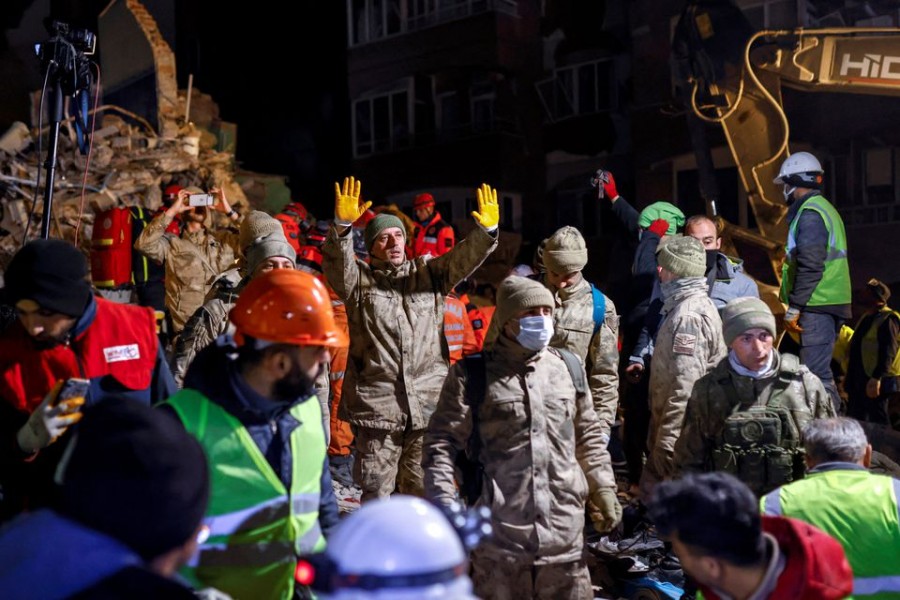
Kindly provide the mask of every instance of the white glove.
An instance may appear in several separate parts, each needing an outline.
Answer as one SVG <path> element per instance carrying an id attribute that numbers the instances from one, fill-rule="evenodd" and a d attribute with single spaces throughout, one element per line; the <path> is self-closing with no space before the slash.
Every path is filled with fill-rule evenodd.
<path id="1" fill-rule="evenodd" d="M 82 417 L 81 408 L 86 401 L 82 396 L 65 400 L 53 407 L 53 403 L 57 396 L 62 385 L 61 382 L 54 386 L 31 415 L 26 424 L 17 432 L 17 442 L 22 451 L 31 454 L 50 445 L 67 430 L 69 426 L 80 421 Z"/>

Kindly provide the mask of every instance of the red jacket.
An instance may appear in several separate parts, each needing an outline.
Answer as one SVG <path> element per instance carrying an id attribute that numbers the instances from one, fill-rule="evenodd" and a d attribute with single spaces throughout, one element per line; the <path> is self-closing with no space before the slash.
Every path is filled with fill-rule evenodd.
<path id="1" fill-rule="evenodd" d="M 415 228 L 412 248 L 414 257 L 419 257 L 429 253 L 432 257 L 441 256 L 454 247 L 455 243 L 455 234 L 452 226 L 441 219 L 440 213 L 435 211 L 429 223 L 424 226 L 417 224 Z"/>
<path id="2" fill-rule="evenodd" d="M 792 518 L 762 516 L 763 530 L 775 538 L 781 551 L 786 557 L 786 564 L 778 579 L 773 592 L 768 596 L 768 600 L 839 600 L 851 594 L 853 586 L 853 575 L 840 543 L 814 526 Z M 699 585 L 704 597 L 710 600 L 720 600 L 719 596 L 711 589 Z"/>
<path id="3" fill-rule="evenodd" d="M 295 218 L 289 214 L 279 213 L 274 218 L 279 221 L 283 229 L 286 238 L 289 244 L 294 248 L 295 252 L 299 252 L 300 248 L 305 242 L 302 235 L 300 227 Z"/>
<path id="4" fill-rule="evenodd" d="M 74 377 L 89 378 L 92 383 L 88 401 L 97 402 L 103 391 L 146 392 L 140 399 L 150 404 L 150 390 L 158 357 L 158 341 L 154 314 L 151 308 L 119 304 L 96 297 L 75 327 L 76 333 L 71 343 L 47 349 L 38 349 L 17 319 L 0 337 L 0 397 L 19 411 L 29 414 L 36 408 L 57 380 Z M 118 385 L 102 380 L 111 377 Z"/>

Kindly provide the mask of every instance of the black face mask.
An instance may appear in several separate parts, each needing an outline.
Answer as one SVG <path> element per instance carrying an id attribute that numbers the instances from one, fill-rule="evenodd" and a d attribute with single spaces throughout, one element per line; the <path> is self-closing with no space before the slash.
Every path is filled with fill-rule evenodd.
<path id="1" fill-rule="evenodd" d="M 313 391 L 313 382 L 305 375 L 297 362 L 295 362 L 290 372 L 274 384 L 273 389 L 273 396 L 276 401 L 289 402 L 294 402 L 300 397 L 310 395 Z M 324 365 L 320 365 L 319 375 L 324 368 Z"/>
<path id="2" fill-rule="evenodd" d="M 716 269 L 718 258 L 719 251 L 714 249 L 705 251 L 706 257 L 706 273 L 709 273 L 711 270 Z"/>

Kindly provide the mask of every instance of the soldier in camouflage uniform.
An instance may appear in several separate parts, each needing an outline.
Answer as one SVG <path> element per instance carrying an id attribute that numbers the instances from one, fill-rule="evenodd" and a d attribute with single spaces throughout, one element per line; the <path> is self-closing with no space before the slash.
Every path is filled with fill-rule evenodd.
<path id="1" fill-rule="evenodd" d="M 197 352 L 211 343 L 220 335 L 227 332 L 230 324 L 228 315 L 240 292 L 250 279 L 262 273 L 281 268 L 295 268 L 296 254 L 284 235 L 282 227 L 276 219 L 261 211 L 251 211 L 241 224 L 239 240 L 245 259 L 242 268 L 229 269 L 216 279 L 203 305 L 192 314 L 177 341 L 173 361 L 173 374 L 179 387 L 190 363 Z"/>
<path id="2" fill-rule="evenodd" d="M 552 334 L 553 295 L 541 283 L 513 275 L 502 282 L 497 297 L 497 307 L 486 342 L 483 401 L 472 411 L 467 402 L 475 394 L 467 389 L 469 373 L 466 359 L 452 366 L 427 431 L 423 453 L 426 496 L 440 504 L 453 502 L 458 497 L 453 468 L 457 454 L 467 447 L 476 419 L 480 442 L 479 458 L 485 470 L 479 505 L 490 507 L 494 536 L 472 553 L 476 596 L 484 598 L 517 600 L 535 598 L 580 600 L 593 597 L 589 573 L 582 558 L 585 506 L 598 532 L 612 529 L 622 519 L 611 464 L 583 371 L 576 357 L 570 353 L 571 367 L 558 349 L 546 348 Z M 575 378 L 580 379 L 582 392 L 577 391 Z"/>
<path id="3" fill-rule="evenodd" d="M 421 458 L 422 438 L 448 370 L 449 353 L 443 334 L 444 296 L 477 268 L 496 247 L 499 212 L 495 191 L 485 184 L 477 191 L 479 212 L 472 213 L 479 226 L 449 252 L 437 258 L 406 260 L 404 224 L 394 215 L 380 214 L 369 222 L 364 235 L 371 258 L 370 265 L 356 258 L 350 227 L 371 204 L 359 204 L 360 183 L 348 177 L 342 188 L 336 184 L 335 224 L 323 247 L 323 266 L 327 280 L 346 306 L 351 340 L 341 410 L 354 428 L 356 455 L 354 478 L 363 490 L 362 501 L 391 495 L 395 490 L 412 495 L 423 495 Z"/>
<path id="4" fill-rule="evenodd" d="M 608 439 L 611 428 L 616 416 L 619 383 L 618 372 L 618 334 L 619 318 L 613 301 L 594 288 L 581 274 L 587 262 L 587 248 L 582 234 L 574 227 L 567 226 L 560 229 L 545 241 L 542 259 L 546 272 L 544 281 L 555 297 L 554 324 L 554 335 L 550 343 L 551 347 L 569 350 L 584 361 L 590 384 L 590 389 L 597 415 L 601 422 L 603 435 Z M 604 305 L 602 322 L 596 322 L 594 313 L 598 303 Z"/>
<path id="5" fill-rule="evenodd" d="M 820 379 L 793 355 L 780 353 L 773 347 L 776 328 L 774 317 L 765 302 L 755 298 L 739 298 L 729 302 L 722 311 L 724 338 L 731 351 L 713 370 L 695 383 L 687 408 L 682 432 L 675 446 L 675 463 L 680 472 L 721 470 L 733 474 L 760 495 L 803 476 L 805 465 L 800 432 L 810 420 L 834 416 L 833 404 Z"/>
<path id="6" fill-rule="evenodd" d="M 203 304 L 214 280 L 223 272 L 234 266 L 236 255 L 240 248 L 237 234 L 229 229 L 212 232 L 207 228 L 210 221 L 210 209 L 226 214 L 236 224 L 241 218 L 229 205 L 222 190 L 214 188 L 210 191 L 217 201 L 212 207 L 192 207 L 188 205 L 188 195 L 205 193 L 198 187 L 188 187 L 179 191 L 176 201 L 164 212 L 155 217 L 145 228 L 134 244 L 134 248 L 159 263 L 165 263 L 166 306 L 170 312 L 174 334 L 179 334 L 192 314 Z M 181 215 L 185 225 L 181 236 L 165 231 L 177 215 Z"/>
<path id="7" fill-rule="evenodd" d="M 647 494 L 656 482 L 673 476 L 675 471 L 673 459 L 675 443 L 681 432 L 685 409 L 695 382 L 717 365 L 726 353 L 719 313 L 709 295 L 705 276 L 706 260 L 704 248 L 698 240 L 690 237 L 679 237 L 662 244 L 657 251 L 658 268 L 664 302 L 663 317 L 657 336 L 649 383 L 651 416 L 649 442 L 650 453 L 641 480 L 641 492 Z"/>

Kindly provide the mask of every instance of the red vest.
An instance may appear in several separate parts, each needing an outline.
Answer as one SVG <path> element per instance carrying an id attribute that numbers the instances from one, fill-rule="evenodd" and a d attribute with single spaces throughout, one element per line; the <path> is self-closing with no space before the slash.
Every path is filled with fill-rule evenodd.
<path id="1" fill-rule="evenodd" d="M 414 233 L 414 239 L 412 247 L 414 258 L 428 254 L 434 257 L 438 257 L 448 252 L 455 244 L 455 235 L 452 227 L 441 219 L 440 213 L 435 212 L 431 220 L 426 226 L 416 225 Z"/>
<path id="2" fill-rule="evenodd" d="M 303 243 L 300 227 L 295 218 L 284 213 L 278 213 L 274 218 L 279 221 L 283 229 L 285 237 L 290 245 L 294 248 L 295 252 L 299 252 L 300 248 Z"/>
<path id="3" fill-rule="evenodd" d="M 95 379 L 110 376 L 127 389 L 142 390 L 150 387 L 158 350 L 155 318 L 152 308 L 114 303 L 100 298 L 95 298 L 97 311 L 93 321 L 84 332 L 69 344 L 42 350 L 37 348 L 18 320 L 0 337 L 0 396 L 19 410 L 30 413 L 40 404 L 46 394 L 58 380 L 73 377 Z"/>

